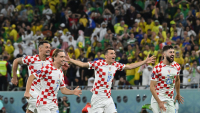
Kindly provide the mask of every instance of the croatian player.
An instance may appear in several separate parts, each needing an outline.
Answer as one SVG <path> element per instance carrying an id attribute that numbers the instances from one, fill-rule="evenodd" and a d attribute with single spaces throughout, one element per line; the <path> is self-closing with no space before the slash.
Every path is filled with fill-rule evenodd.
<path id="1" fill-rule="evenodd" d="M 128 65 L 121 64 L 115 61 L 116 56 L 113 48 L 107 48 L 105 51 L 105 60 L 98 60 L 93 62 L 83 63 L 83 62 L 71 59 L 68 55 L 66 59 L 71 62 L 81 67 L 86 67 L 90 69 L 94 69 L 95 71 L 95 79 L 93 87 L 90 91 L 94 94 L 93 95 L 91 99 L 91 108 L 89 111 L 89 113 L 117 113 L 117 109 L 116 109 L 115 105 L 111 96 L 111 87 L 112 81 L 114 77 L 117 70 L 132 69 L 142 65 L 146 63 L 153 63 L 155 58 L 153 56 L 149 58 L 148 56 L 146 60 Z"/>
<path id="2" fill-rule="evenodd" d="M 40 88 L 39 94 L 37 98 L 37 104 L 36 102 L 37 112 L 40 113 L 59 113 L 57 99 L 57 93 L 60 87 L 60 89 L 62 94 L 71 95 L 73 94 L 79 96 L 80 93 L 81 95 L 81 90 L 78 90 L 78 86 L 75 90 L 70 90 L 65 87 L 64 76 L 64 75 L 61 69 L 61 66 L 65 64 L 65 56 L 66 58 L 64 51 L 60 49 L 55 49 L 52 56 L 53 61 L 51 64 L 47 64 L 42 67 L 41 69 L 36 71 L 37 72 L 32 72 L 28 79 L 24 96 L 25 97 L 29 99 L 31 95 L 29 92 L 31 87 L 31 85 L 34 79 L 40 80 L 41 86 L 41 90 Z"/>
<path id="3" fill-rule="evenodd" d="M 29 74 L 30 77 L 31 73 L 31 72 L 35 72 L 40 69 L 41 69 L 43 65 L 50 64 L 51 61 L 52 63 L 52 58 L 47 56 L 51 55 L 50 54 L 50 45 L 48 41 L 41 41 L 38 46 L 39 50 L 39 55 L 29 56 L 27 56 L 15 59 L 13 63 L 13 74 L 12 83 L 16 85 L 17 85 L 18 81 L 17 80 L 17 72 L 18 64 L 24 64 L 28 66 Z M 33 113 L 36 108 L 36 104 L 37 98 L 40 88 L 40 80 L 34 80 L 32 84 L 30 93 L 31 93 L 32 96 L 33 97 L 28 100 L 27 99 L 28 105 L 26 113 Z"/>
<path id="4" fill-rule="evenodd" d="M 174 61 L 174 48 L 171 46 L 164 46 L 163 48 L 163 52 L 164 60 L 162 61 L 154 67 L 151 77 L 150 90 L 152 92 L 151 105 L 152 111 L 155 113 L 177 113 L 175 112 L 176 110 L 174 104 L 173 98 L 174 92 L 174 85 L 176 90 L 177 96 L 176 94 L 175 100 L 179 100 L 177 101 L 183 103 L 183 98 L 180 94 L 180 77 L 179 79 L 180 69 L 181 69 L 179 64 Z"/>

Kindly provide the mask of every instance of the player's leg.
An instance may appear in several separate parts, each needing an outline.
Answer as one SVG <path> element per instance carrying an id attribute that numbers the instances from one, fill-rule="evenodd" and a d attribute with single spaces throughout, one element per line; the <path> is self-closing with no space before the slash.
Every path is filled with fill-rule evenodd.
<path id="1" fill-rule="evenodd" d="M 36 113 L 34 112 L 36 108 L 36 102 L 38 100 L 31 97 L 29 98 L 31 99 L 27 99 L 28 104 L 26 113 Z"/>
<path id="2" fill-rule="evenodd" d="M 94 94 L 93 93 L 91 100 L 91 107 L 92 108 L 88 109 L 88 113 L 97 113 L 95 112 L 99 113 L 103 113 L 104 109 L 104 105 L 105 107 L 104 103 L 104 99 Z"/>
<path id="3" fill-rule="evenodd" d="M 28 109 L 27 108 L 26 113 L 35 113 L 33 112 Z"/>
<path id="4" fill-rule="evenodd" d="M 49 110 L 51 109 L 47 107 L 49 106 L 40 106 L 38 107 L 37 108 L 37 113 L 50 113 L 54 113 L 52 112 Z M 56 113 L 59 113 L 57 112 L 53 112 Z"/>
<path id="5" fill-rule="evenodd" d="M 166 113 L 176 113 L 176 110 L 173 100 L 172 101 L 168 101 L 167 104 Z"/>
<path id="6" fill-rule="evenodd" d="M 59 113 L 58 105 L 57 107 L 55 104 L 56 103 L 50 103 L 52 104 L 48 106 L 52 106 L 50 108 L 51 113 Z"/>
<path id="7" fill-rule="evenodd" d="M 165 112 L 160 109 L 158 103 L 157 102 L 153 102 L 152 101 L 151 106 L 153 113 L 162 113 L 160 112 L 164 113 L 168 113 L 170 112 Z M 165 102 L 164 107 L 167 109 L 167 103 L 166 104 Z M 167 111 L 167 110 L 166 110 L 166 111 Z"/>
<path id="8" fill-rule="evenodd" d="M 117 109 L 114 102 L 113 101 L 112 97 L 111 97 L 106 100 L 108 101 L 105 101 L 106 105 L 105 110 L 104 108 L 104 113 L 117 113 Z"/>

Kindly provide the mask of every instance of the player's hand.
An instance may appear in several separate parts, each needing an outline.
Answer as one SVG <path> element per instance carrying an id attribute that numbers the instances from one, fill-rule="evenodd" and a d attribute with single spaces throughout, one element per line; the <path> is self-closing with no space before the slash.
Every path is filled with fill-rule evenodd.
<path id="1" fill-rule="evenodd" d="M 33 97 L 29 92 L 25 92 L 24 95 L 25 98 L 28 99 L 31 97 L 33 98 Z"/>
<path id="2" fill-rule="evenodd" d="M 180 95 L 176 95 L 175 100 L 176 101 L 177 99 L 179 104 L 182 103 L 183 105 L 184 99 L 183 101 L 184 97 L 183 97 L 179 94 Z"/>
<path id="3" fill-rule="evenodd" d="M 11 80 L 12 84 L 17 85 L 18 83 L 18 82 L 17 78 L 13 77 Z"/>
<path id="4" fill-rule="evenodd" d="M 67 52 L 66 54 L 66 61 L 70 61 L 71 58 L 69 56 Z"/>
<path id="5" fill-rule="evenodd" d="M 150 55 L 148 55 L 145 61 L 147 63 L 154 63 L 155 61 L 156 56 L 155 58 L 154 55 L 150 57 L 148 56 Z"/>
<path id="6" fill-rule="evenodd" d="M 161 111 L 166 111 L 166 108 L 164 106 L 165 102 L 166 104 L 167 102 L 162 101 L 158 103 L 160 110 Z"/>
<path id="7" fill-rule="evenodd" d="M 78 85 L 74 90 L 74 95 L 76 95 L 80 97 L 80 96 L 82 93 L 82 91 L 78 89 L 79 87 Z"/>
<path id="8" fill-rule="evenodd" d="M 66 71 L 69 67 L 68 63 L 66 62 L 62 67 L 63 71 Z"/>

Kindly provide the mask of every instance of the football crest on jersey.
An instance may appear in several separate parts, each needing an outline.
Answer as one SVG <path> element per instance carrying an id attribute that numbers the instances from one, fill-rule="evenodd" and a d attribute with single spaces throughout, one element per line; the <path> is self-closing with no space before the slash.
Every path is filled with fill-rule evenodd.
<path id="1" fill-rule="evenodd" d="M 170 75 L 171 70 L 168 70 L 168 72 L 166 84 L 172 84 L 172 78 L 170 77 L 171 73 Z"/>

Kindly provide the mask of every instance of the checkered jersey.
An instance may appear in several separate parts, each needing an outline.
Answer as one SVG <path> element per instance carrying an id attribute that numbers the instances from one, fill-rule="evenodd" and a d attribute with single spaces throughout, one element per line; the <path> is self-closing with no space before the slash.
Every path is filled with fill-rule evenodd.
<path id="1" fill-rule="evenodd" d="M 53 102 L 54 103 L 58 106 L 57 101 L 57 95 L 59 88 L 65 87 L 64 76 L 63 72 L 59 69 L 56 69 L 52 64 L 48 64 L 44 66 L 39 70 L 38 70 L 34 73 L 33 74 L 37 79 L 41 81 L 41 88 L 38 98 L 37 96 L 37 101 L 36 106 L 48 104 Z"/>
<path id="2" fill-rule="evenodd" d="M 174 92 L 175 80 L 177 76 L 178 74 L 179 76 L 180 70 L 180 65 L 174 61 L 172 64 L 173 65 L 167 65 L 163 64 L 162 60 L 160 63 L 155 66 L 152 72 L 151 79 L 151 80 L 156 81 L 157 81 L 156 89 L 155 89 L 160 100 L 162 101 L 166 100 L 170 100 L 173 99 Z"/>
<path id="3" fill-rule="evenodd" d="M 45 61 L 43 61 L 39 59 L 39 55 L 36 55 L 32 56 L 26 56 L 22 58 L 22 60 L 23 64 L 24 64 L 28 65 L 29 75 L 30 77 L 31 73 L 36 72 L 36 71 L 41 69 L 43 65 L 50 64 L 50 62 L 53 62 L 51 57 L 47 57 Z M 38 79 L 39 80 L 34 80 L 31 86 L 31 90 L 34 91 L 40 92 L 39 91 L 41 86 L 40 84 L 40 80 Z"/>
<path id="4" fill-rule="evenodd" d="M 88 62 L 89 64 L 89 69 L 94 69 L 95 71 L 95 80 L 93 85 L 93 89 L 92 87 L 91 92 L 94 94 L 105 96 L 107 96 L 109 99 L 111 95 L 111 87 L 113 79 L 117 70 L 118 70 L 122 71 L 125 67 L 125 65 L 123 64 L 117 63 L 119 62 L 114 62 L 113 64 L 109 65 L 104 61 L 106 60 L 98 60 L 93 62 Z"/>

